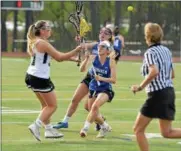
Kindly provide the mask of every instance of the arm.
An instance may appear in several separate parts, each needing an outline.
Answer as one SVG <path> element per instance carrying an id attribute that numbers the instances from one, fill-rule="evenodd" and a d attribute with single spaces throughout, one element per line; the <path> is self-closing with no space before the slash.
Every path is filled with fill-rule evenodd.
<path id="1" fill-rule="evenodd" d="M 36 46 L 39 52 L 46 52 L 53 58 L 57 61 L 62 61 L 70 59 L 72 57 L 78 53 L 81 49 L 81 47 L 79 46 L 72 50 L 72 51 L 65 53 L 60 52 L 55 49 L 51 44 L 43 40 L 41 40 Z"/>
<path id="2" fill-rule="evenodd" d="M 171 78 L 174 79 L 175 77 L 175 72 L 173 68 L 172 67 Z"/>
<path id="3" fill-rule="evenodd" d="M 151 65 L 149 68 L 149 73 L 147 77 L 146 75 L 146 78 L 142 81 L 140 85 L 141 89 L 144 89 L 146 86 L 147 85 L 156 77 L 159 73 L 158 69 L 156 65 Z"/>
<path id="4" fill-rule="evenodd" d="M 121 34 L 119 37 L 122 43 L 122 48 L 124 48 L 125 47 L 124 38 Z"/>
<path id="5" fill-rule="evenodd" d="M 95 58 L 95 56 L 93 55 L 87 55 L 84 60 L 81 64 L 80 68 L 80 72 L 85 72 L 88 67 L 90 64 Z"/>
<path id="6" fill-rule="evenodd" d="M 99 81 L 102 81 L 115 84 L 116 82 L 116 65 L 115 60 L 111 59 L 110 60 L 110 65 L 111 73 L 111 77 L 109 78 L 105 78 L 98 75 L 95 76 L 95 79 Z"/>
<path id="7" fill-rule="evenodd" d="M 145 54 L 145 58 L 146 64 L 150 67 L 148 68 L 149 72 L 147 76 L 145 78 L 141 83 L 140 85 L 133 85 L 132 88 L 131 88 L 134 93 L 140 91 L 146 87 L 155 77 L 156 79 L 156 77 L 159 73 L 159 71 L 157 67 L 157 65 L 156 56 L 152 53 L 147 53 Z"/>

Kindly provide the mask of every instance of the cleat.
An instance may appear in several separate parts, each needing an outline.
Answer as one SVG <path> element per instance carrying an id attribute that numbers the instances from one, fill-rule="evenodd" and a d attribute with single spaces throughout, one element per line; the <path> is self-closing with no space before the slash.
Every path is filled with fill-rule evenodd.
<path id="1" fill-rule="evenodd" d="M 100 124 L 96 123 L 95 131 L 96 129 L 96 131 L 100 131 L 101 127 Z M 106 119 L 103 115 L 102 117 L 105 122 L 106 120 Z"/>
<path id="2" fill-rule="evenodd" d="M 108 125 L 107 127 L 103 128 L 101 128 L 97 136 L 95 137 L 100 138 L 104 138 L 108 132 L 109 132 L 113 129 Z"/>
<path id="3" fill-rule="evenodd" d="M 96 131 L 100 131 L 101 127 L 100 124 L 96 123 L 95 131 L 96 129 Z"/>
<path id="4" fill-rule="evenodd" d="M 28 127 L 30 131 L 33 135 L 38 141 L 42 141 L 40 139 L 40 134 L 39 127 L 34 123 L 32 124 Z"/>
<path id="5" fill-rule="evenodd" d="M 55 129 L 53 128 L 49 128 L 51 129 L 46 129 L 45 132 L 45 138 L 60 138 L 64 136 L 65 135 L 59 132 Z"/>
<path id="6" fill-rule="evenodd" d="M 68 123 L 58 122 L 60 123 L 58 123 L 55 125 L 53 125 L 53 128 L 57 129 L 64 128 L 68 128 Z"/>
<path id="7" fill-rule="evenodd" d="M 87 136 L 87 131 L 89 131 L 85 129 L 81 129 L 80 134 L 81 137 L 83 138 Z"/>

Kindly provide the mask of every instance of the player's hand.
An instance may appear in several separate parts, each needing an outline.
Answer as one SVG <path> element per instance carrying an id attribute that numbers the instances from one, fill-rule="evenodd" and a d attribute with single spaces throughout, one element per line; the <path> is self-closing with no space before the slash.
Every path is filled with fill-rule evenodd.
<path id="1" fill-rule="evenodd" d="M 131 91 L 135 94 L 137 92 L 142 90 L 142 88 L 138 85 L 132 85 L 131 87 Z"/>
<path id="2" fill-rule="evenodd" d="M 80 42 L 81 40 L 80 34 L 79 36 L 78 34 L 75 38 L 76 43 L 77 42 Z"/>
<path id="3" fill-rule="evenodd" d="M 78 53 L 80 51 L 83 50 L 81 45 L 80 45 L 75 48 Z"/>
<path id="4" fill-rule="evenodd" d="M 97 80 L 95 81 L 100 81 L 101 80 L 101 76 L 97 75 L 96 75 L 93 77 Z"/>

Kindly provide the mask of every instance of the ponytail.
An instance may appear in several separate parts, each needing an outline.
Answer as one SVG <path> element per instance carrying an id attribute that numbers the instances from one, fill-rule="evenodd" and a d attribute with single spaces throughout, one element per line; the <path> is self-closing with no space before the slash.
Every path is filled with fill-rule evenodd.
<path id="1" fill-rule="evenodd" d="M 27 37 L 27 41 L 28 39 L 27 44 L 27 52 L 28 52 L 30 56 L 34 56 L 33 55 L 32 47 L 35 41 L 36 36 L 35 35 L 35 25 L 31 25 L 28 30 Z"/>

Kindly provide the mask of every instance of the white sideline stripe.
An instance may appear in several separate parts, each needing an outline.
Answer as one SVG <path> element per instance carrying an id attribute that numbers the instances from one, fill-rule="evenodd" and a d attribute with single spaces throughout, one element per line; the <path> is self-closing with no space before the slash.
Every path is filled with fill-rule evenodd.
<path id="1" fill-rule="evenodd" d="M 3 122 L 2 120 L 1 124 L 30 124 L 33 122 L 16 122 L 18 121 L 12 122 Z M 108 123 L 134 123 L 134 121 L 125 121 L 127 120 L 123 121 L 125 120 L 121 120 L 119 121 L 108 121 Z M 69 122 L 70 124 L 73 123 L 80 124 L 78 123 L 83 123 L 86 121 L 73 121 Z M 158 120 L 154 120 L 150 123 L 158 123 Z M 180 121 L 174 121 L 174 123 L 180 123 Z M 54 122 L 52 122 L 52 124 L 56 124 L 58 121 Z"/>
<path id="2" fill-rule="evenodd" d="M 29 114 L 32 113 L 30 114 L 35 113 L 40 113 L 40 111 L 30 110 L 4 110 L 3 108 L 2 113 L 3 114 L 18 114 L 16 113 L 21 114 Z"/>
<path id="3" fill-rule="evenodd" d="M 8 107 L 3 107 L 2 105 L 1 110 L 4 109 L 10 108 Z"/>
<path id="4" fill-rule="evenodd" d="M 159 133 L 146 133 L 146 138 L 150 139 L 153 138 L 163 138 L 161 134 Z M 136 136 L 133 134 L 122 134 L 123 136 L 134 137 Z"/>

